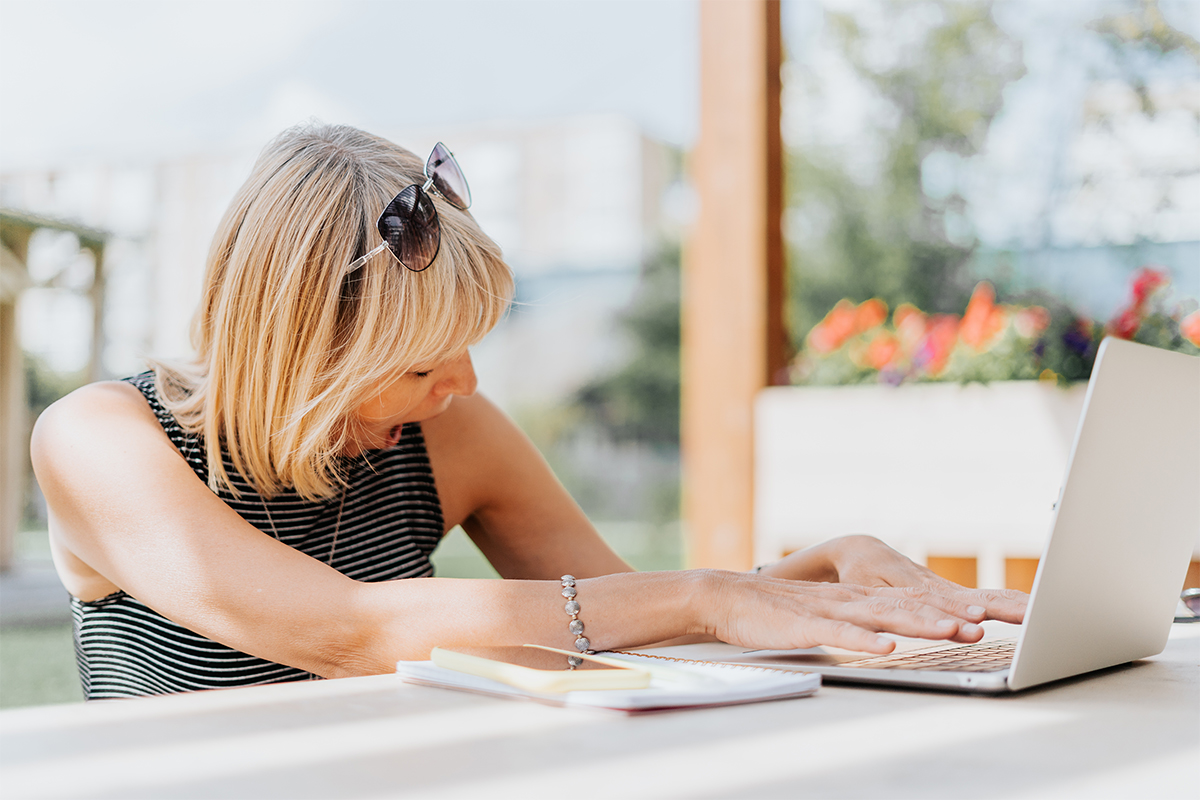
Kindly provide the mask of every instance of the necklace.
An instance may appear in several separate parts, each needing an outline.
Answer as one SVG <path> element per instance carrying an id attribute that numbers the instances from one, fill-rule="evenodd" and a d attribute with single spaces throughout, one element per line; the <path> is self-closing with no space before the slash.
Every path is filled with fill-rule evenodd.
<path id="1" fill-rule="evenodd" d="M 328 565 L 332 567 L 334 555 L 340 529 L 340 523 L 346 498 L 347 488 L 343 486 L 337 515 L 335 523 L 335 528 L 332 542 L 327 560 Z M 272 516 L 268 506 L 260 494 L 260 502 L 263 507 L 270 525 L 273 536 L 282 543 Z"/>

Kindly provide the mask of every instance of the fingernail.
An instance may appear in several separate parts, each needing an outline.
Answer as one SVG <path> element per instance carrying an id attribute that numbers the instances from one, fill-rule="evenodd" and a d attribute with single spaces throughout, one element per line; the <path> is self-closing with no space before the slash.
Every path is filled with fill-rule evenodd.
<path id="1" fill-rule="evenodd" d="M 876 640 L 876 644 L 880 646 L 886 647 L 892 644 L 892 640 L 882 636 L 878 636 Z"/>
<path id="2" fill-rule="evenodd" d="M 972 635 L 977 632 L 981 630 L 980 626 L 970 623 L 968 623 L 963 625 L 960 629 L 961 632 L 968 635 Z"/>
<path id="3" fill-rule="evenodd" d="M 946 619 L 942 619 L 937 621 L 936 626 L 940 628 L 947 629 L 954 627 L 957 623 L 954 621 Z"/>
<path id="4" fill-rule="evenodd" d="M 972 615 L 982 615 L 986 613 L 986 608 L 979 606 L 972 605 L 968 609 L 968 613 Z"/>

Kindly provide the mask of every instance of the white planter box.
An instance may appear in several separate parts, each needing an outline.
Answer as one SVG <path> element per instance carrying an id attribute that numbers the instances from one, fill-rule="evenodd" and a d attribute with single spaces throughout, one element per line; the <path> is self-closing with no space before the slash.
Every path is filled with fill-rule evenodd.
<path id="1" fill-rule="evenodd" d="M 923 384 L 901 386 L 783 387 L 765 389 L 757 399 L 755 423 L 755 556 L 758 563 L 776 559 L 783 553 L 845 533 L 873 534 L 920 562 L 928 555 L 977 558 L 979 586 L 1003 587 L 1005 557 L 1039 557 L 1045 543 L 1086 391 L 1082 384 L 1066 390 L 1033 380 L 985 385 Z"/>

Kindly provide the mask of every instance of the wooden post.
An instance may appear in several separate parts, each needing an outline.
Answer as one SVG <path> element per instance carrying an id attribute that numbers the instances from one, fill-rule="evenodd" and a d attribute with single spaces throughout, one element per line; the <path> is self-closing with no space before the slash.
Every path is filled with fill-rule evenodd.
<path id="1" fill-rule="evenodd" d="M 92 308 L 92 333 L 87 372 L 88 383 L 104 380 L 108 375 L 103 363 L 103 355 L 105 340 L 104 322 L 105 278 L 103 266 L 104 242 L 81 242 L 81 247 L 90 252 L 93 258 L 93 279 L 89 294 L 89 298 Z"/>
<path id="2" fill-rule="evenodd" d="M 21 521 L 28 456 L 28 424 L 26 407 L 24 366 L 17 328 L 17 305 L 21 287 L 16 280 L 9 280 L 0 294 L 0 571 L 11 569 L 14 560 L 16 535 Z M 11 255 L 17 263 L 8 262 L 11 268 L 24 272 L 31 230 L 16 227 L 5 230 L 0 242 L 5 249 L 5 261 Z"/>
<path id="3" fill-rule="evenodd" d="M 688 566 L 748 569 L 753 556 L 753 403 L 757 391 L 781 378 L 789 349 L 783 323 L 784 251 L 782 235 L 783 165 L 780 125 L 780 72 L 782 53 L 778 0 L 703 0 L 700 4 L 701 72 L 700 135 L 689 166 L 699 199 L 699 212 L 684 251 L 682 355 L 682 433 L 685 521 L 689 543 Z"/>

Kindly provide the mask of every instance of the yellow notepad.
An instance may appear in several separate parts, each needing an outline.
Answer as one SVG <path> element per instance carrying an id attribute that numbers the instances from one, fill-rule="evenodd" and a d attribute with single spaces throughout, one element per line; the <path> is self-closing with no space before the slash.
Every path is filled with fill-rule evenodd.
<path id="1" fill-rule="evenodd" d="M 598 691 L 622 689 L 644 689 L 651 683 L 651 672 L 623 662 L 531 645 L 502 647 L 433 648 L 430 660 L 439 667 L 496 681 L 523 690 L 539 693 L 559 693 L 571 691 Z"/>

